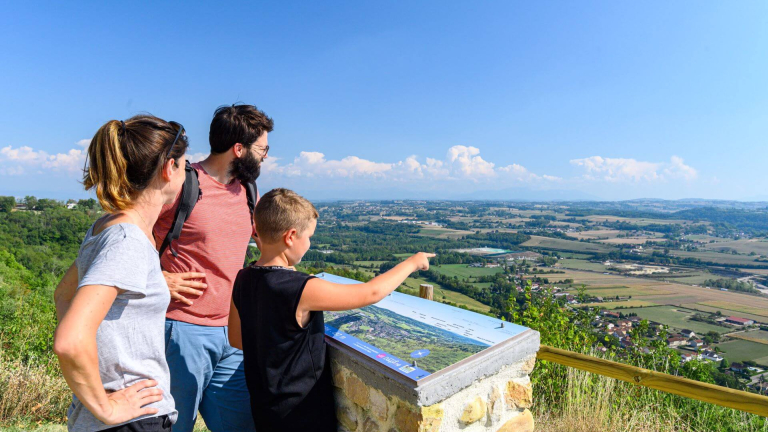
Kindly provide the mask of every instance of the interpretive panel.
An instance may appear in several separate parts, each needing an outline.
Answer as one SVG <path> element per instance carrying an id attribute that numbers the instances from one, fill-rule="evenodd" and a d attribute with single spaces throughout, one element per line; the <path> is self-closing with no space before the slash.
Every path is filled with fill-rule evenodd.
<path id="1" fill-rule="evenodd" d="M 401 374 L 416 381 L 503 342 L 527 330 L 523 327 L 491 317 L 432 301 L 400 293 L 394 292 L 377 304 L 349 311 L 324 313 L 326 337 L 351 348 Z M 361 282 L 321 272 L 317 277 L 336 283 L 347 284 L 357 284 Z"/>

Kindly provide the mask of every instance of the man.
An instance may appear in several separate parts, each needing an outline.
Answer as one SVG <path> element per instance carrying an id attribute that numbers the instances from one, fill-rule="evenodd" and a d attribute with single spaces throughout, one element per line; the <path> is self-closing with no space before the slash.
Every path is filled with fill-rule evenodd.
<path id="1" fill-rule="evenodd" d="M 259 176 L 261 163 L 267 156 L 269 147 L 267 138 L 273 127 L 273 121 L 253 105 L 234 105 L 217 108 L 211 123 L 209 135 L 211 153 L 204 161 L 191 165 L 198 173 L 201 197 L 185 222 L 179 238 L 168 247 L 160 258 L 172 298 L 166 317 L 166 356 L 171 374 L 171 390 L 179 415 L 173 431 L 192 432 L 198 411 L 212 432 L 255 430 L 250 410 L 250 400 L 245 381 L 242 351 L 229 346 L 227 324 L 233 284 L 238 271 L 242 269 L 250 239 L 255 234 L 244 182 L 252 182 Z M 154 234 L 159 247 L 173 222 L 179 198 L 175 204 L 164 208 L 154 228 Z"/>

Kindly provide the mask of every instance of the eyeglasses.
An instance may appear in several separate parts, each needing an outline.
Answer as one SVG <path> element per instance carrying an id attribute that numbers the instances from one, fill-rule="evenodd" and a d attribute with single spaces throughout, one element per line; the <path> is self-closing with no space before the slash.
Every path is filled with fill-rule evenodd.
<path id="1" fill-rule="evenodd" d="M 267 155 L 268 153 L 270 148 L 268 144 L 263 150 L 262 157 L 268 156 Z M 257 148 L 258 150 L 258 147 Z"/>
<path id="2" fill-rule="evenodd" d="M 177 141 L 178 141 L 180 137 L 183 133 L 184 131 L 184 127 L 179 123 L 174 121 L 170 121 L 169 124 L 173 125 L 179 128 L 175 138 L 166 155 L 166 159 L 169 159 Z"/>

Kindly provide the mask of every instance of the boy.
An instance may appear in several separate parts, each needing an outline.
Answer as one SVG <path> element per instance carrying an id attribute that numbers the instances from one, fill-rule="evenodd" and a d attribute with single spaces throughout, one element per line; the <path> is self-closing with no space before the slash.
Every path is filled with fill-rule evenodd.
<path id="1" fill-rule="evenodd" d="M 243 349 L 246 380 L 251 397 L 252 415 L 259 431 L 337 431 L 330 372 L 325 349 L 323 311 L 349 310 L 376 303 L 392 292 L 414 271 L 429 269 L 428 258 L 435 254 L 418 253 L 367 283 L 354 285 L 336 284 L 293 270 L 310 247 L 310 239 L 316 228 L 318 212 L 308 200 L 287 189 L 274 189 L 261 197 L 255 212 L 256 230 L 261 241 L 261 258 L 255 263 L 240 271 L 235 282 L 229 321 L 229 339 L 231 346 Z"/>

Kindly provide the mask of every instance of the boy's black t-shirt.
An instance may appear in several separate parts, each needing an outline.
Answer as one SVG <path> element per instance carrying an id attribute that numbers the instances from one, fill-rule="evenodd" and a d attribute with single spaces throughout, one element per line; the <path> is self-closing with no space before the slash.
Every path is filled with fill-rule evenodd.
<path id="1" fill-rule="evenodd" d="M 296 310 L 307 282 L 315 276 L 280 267 L 263 267 L 249 266 L 240 271 L 234 284 L 233 299 L 241 320 L 245 375 L 251 399 L 252 412 L 258 431 L 294 431 L 336 431 L 336 422 L 330 368 L 327 364 L 323 312 L 311 312 L 309 324 L 303 329 L 296 321 Z"/>

